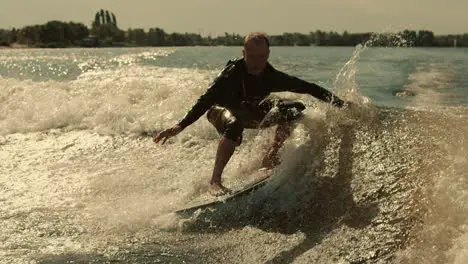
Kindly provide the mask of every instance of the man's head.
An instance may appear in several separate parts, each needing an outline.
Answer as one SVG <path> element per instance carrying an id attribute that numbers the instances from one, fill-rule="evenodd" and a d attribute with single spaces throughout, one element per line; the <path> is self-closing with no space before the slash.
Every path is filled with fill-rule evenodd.
<path id="1" fill-rule="evenodd" d="M 264 71 L 267 64 L 267 61 L 269 57 L 269 42 L 266 34 L 258 32 L 254 32 L 247 35 L 244 40 L 244 45 L 243 54 L 244 60 L 246 64 L 248 73 L 255 75 L 259 75 Z"/>

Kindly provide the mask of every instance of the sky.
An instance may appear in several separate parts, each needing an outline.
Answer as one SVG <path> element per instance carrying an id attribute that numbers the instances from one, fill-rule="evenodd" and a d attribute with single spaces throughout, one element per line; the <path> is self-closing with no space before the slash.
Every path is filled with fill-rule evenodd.
<path id="1" fill-rule="evenodd" d="M 405 29 L 417 30 L 421 29 L 432 30 L 436 35 L 468 33 L 468 0 L 282 0 L 129 0 L 0 0 L 0 28 L 9 29 L 13 27 L 20 28 L 27 25 L 40 24 L 53 20 L 80 22 L 90 27 L 95 14 L 100 8 L 111 11 L 116 15 L 119 28 L 125 30 L 129 28 L 143 28 L 160 27 L 168 33 L 176 32 L 183 33 L 187 32 L 215 36 L 225 32 L 243 34 L 254 31 L 261 31 L 271 34 L 280 34 L 284 32 L 295 32 L 306 33 L 317 30 L 336 31 L 342 33 L 345 29 L 349 32 L 372 32 L 399 31 Z"/>

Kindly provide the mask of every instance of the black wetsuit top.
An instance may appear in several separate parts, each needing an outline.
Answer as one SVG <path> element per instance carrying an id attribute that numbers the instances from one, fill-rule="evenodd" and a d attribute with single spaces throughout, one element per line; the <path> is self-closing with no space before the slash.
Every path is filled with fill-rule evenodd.
<path id="1" fill-rule="evenodd" d="M 246 108 L 254 107 L 273 92 L 282 92 L 286 91 L 304 94 L 307 93 L 325 102 L 331 103 L 335 106 L 341 107 L 344 102 L 329 91 L 322 87 L 314 83 L 310 83 L 277 70 L 268 63 L 264 72 L 258 76 L 248 74 L 246 66 L 243 59 L 235 59 L 228 62 L 226 66 L 216 78 L 207 90 L 198 100 L 188 113 L 179 123 L 181 127 L 185 128 L 197 120 L 213 105 L 218 105 L 227 108 L 235 115 L 240 112 L 246 112 Z"/>

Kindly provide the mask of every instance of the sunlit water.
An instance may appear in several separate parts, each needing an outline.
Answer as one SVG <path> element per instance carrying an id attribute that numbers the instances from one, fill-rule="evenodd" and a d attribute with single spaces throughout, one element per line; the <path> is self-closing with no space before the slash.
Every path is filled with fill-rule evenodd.
<path id="1" fill-rule="evenodd" d="M 240 47 L 193 47 L 187 48 L 24 50 L 0 50 L 0 263 L 96 263 L 114 261 L 122 263 L 394 263 L 468 263 L 468 51 L 463 49 L 367 48 L 324 48 L 310 47 L 272 48 L 271 63 L 279 69 L 307 80 L 316 82 L 354 103 L 350 109 L 338 110 L 307 95 L 283 93 L 278 96 L 301 100 L 308 106 L 305 118 L 299 123 L 281 151 L 282 162 L 268 184 L 254 193 L 213 212 L 182 218 L 172 213 L 204 194 L 211 172 L 219 136 L 204 117 L 162 146 L 154 145 L 151 136 L 181 119 L 229 59 L 241 55 Z M 245 139 L 226 168 L 224 182 L 230 186 L 251 181 L 251 172 L 256 170 L 273 136 L 273 129 L 261 131 L 245 131 Z"/>

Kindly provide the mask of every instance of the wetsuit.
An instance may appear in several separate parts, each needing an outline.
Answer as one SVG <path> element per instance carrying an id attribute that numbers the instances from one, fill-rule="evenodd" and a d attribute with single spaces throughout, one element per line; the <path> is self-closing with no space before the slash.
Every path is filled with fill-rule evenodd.
<path id="1" fill-rule="evenodd" d="M 244 59 L 237 59 L 228 61 L 227 65 L 215 79 L 207 90 L 198 100 L 188 113 L 179 123 L 181 127 L 185 128 L 200 118 L 204 113 L 208 111 L 207 118 L 215 126 L 219 133 L 232 140 L 240 144 L 242 140 L 242 133 L 244 128 L 255 128 L 259 126 L 270 111 L 274 106 L 278 106 L 279 114 L 276 119 L 276 123 L 295 121 L 300 115 L 294 114 L 300 112 L 306 108 L 302 103 L 298 102 L 285 103 L 280 101 L 264 100 L 273 92 L 282 92 L 286 91 L 304 94 L 309 94 L 323 101 L 331 103 L 336 106 L 341 107 L 344 102 L 327 90 L 315 84 L 310 83 L 277 70 L 268 63 L 263 73 L 258 76 L 248 74 Z"/>

